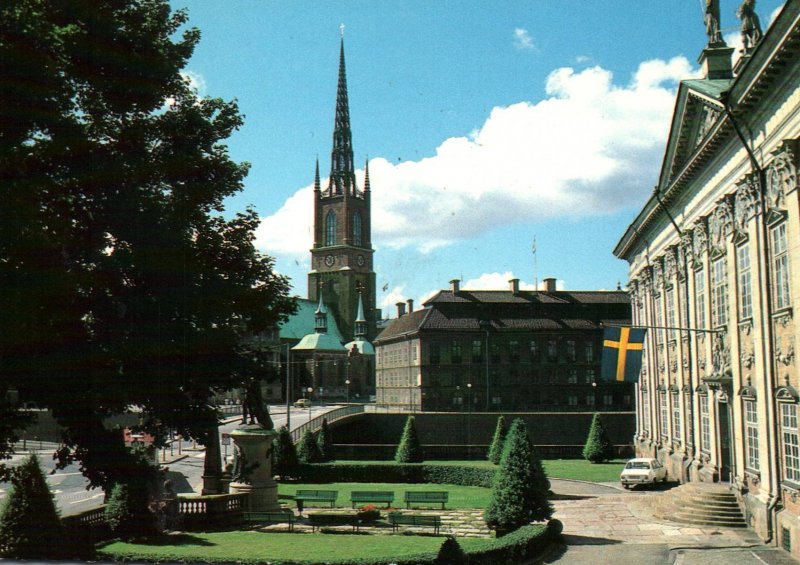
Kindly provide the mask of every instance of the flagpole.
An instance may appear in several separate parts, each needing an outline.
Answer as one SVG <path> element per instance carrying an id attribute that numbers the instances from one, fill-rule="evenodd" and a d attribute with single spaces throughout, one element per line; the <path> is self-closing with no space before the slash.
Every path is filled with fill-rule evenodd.
<path id="1" fill-rule="evenodd" d="M 640 325 L 618 324 L 604 324 L 600 323 L 601 327 L 614 327 L 621 328 L 623 327 L 639 329 L 659 329 L 679 331 L 692 331 L 696 332 L 719 333 L 723 332 L 725 330 L 702 329 L 682 327 L 655 326 L 651 325 Z"/>

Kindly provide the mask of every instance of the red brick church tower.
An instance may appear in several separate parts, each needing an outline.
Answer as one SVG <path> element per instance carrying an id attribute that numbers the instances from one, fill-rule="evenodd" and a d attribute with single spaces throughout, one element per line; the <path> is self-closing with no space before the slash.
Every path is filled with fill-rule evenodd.
<path id="1" fill-rule="evenodd" d="M 366 339 L 372 341 L 376 334 L 376 276 L 373 270 L 373 249 L 371 243 L 371 213 L 369 172 L 367 163 L 363 190 L 357 186 L 355 173 L 345 66 L 344 45 L 342 37 L 341 45 L 330 176 L 327 188 L 321 189 L 318 161 L 316 166 L 314 190 L 314 242 L 311 251 L 311 270 L 308 275 L 308 298 L 317 301 L 321 292 L 325 303 L 335 317 L 343 337 L 348 341 L 355 338 L 355 325 L 360 297 L 365 305 Z"/>

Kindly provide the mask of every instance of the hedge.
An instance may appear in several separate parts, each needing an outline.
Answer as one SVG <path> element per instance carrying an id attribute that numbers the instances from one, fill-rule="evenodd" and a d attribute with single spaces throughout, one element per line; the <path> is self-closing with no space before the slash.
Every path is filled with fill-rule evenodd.
<path id="1" fill-rule="evenodd" d="M 496 469 L 492 468 L 449 466 L 424 463 L 418 464 L 404 464 L 393 463 L 382 465 L 336 464 L 300 464 L 293 474 L 293 478 L 300 482 L 316 483 L 337 482 L 373 482 L 380 477 L 380 482 L 393 483 L 425 483 L 450 484 L 491 488 Z"/>

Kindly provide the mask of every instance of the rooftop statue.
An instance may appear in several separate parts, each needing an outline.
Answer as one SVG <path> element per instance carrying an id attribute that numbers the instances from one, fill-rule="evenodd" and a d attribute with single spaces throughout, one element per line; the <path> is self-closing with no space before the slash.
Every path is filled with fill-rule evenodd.
<path id="1" fill-rule="evenodd" d="M 720 13 L 719 0 L 705 0 L 705 12 L 704 17 L 709 46 L 716 45 L 724 45 L 720 30 Z"/>
<path id="2" fill-rule="evenodd" d="M 741 20 L 741 35 L 743 47 L 743 52 L 746 54 L 753 50 L 760 40 L 762 35 L 762 31 L 759 18 L 755 11 L 755 0 L 744 0 L 737 11 L 737 15 Z"/>

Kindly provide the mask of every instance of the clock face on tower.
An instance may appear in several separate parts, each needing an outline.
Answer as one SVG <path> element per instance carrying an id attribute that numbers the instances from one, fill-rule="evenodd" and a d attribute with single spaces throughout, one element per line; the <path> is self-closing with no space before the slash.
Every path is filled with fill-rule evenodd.
<path id="1" fill-rule="evenodd" d="M 365 259 L 363 255 L 359 254 L 356 258 L 357 264 L 360 266 L 364 266 L 365 262 Z"/>
<path id="2" fill-rule="evenodd" d="M 330 267 L 334 265 L 335 260 L 334 256 L 331 254 L 327 254 L 324 260 L 326 266 Z"/>

